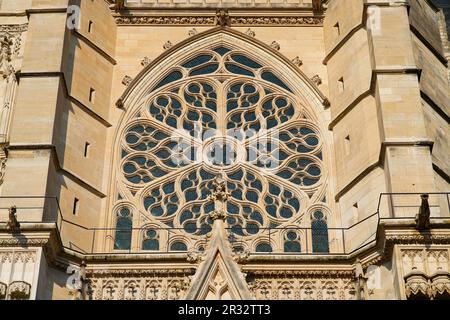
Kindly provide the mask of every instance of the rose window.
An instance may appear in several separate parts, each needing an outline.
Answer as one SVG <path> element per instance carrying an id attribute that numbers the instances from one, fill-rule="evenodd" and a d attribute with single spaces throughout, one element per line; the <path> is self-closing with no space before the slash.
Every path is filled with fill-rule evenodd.
<path id="1" fill-rule="evenodd" d="M 286 228 L 300 226 L 307 212 L 317 199 L 323 187 L 322 139 L 318 128 L 310 118 L 291 88 L 270 68 L 240 51 L 221 46 L 208 50 L 204 50 L 185 62 L 172 68 L 148 90 L 145 102 L 127 118 L 125 130 L 121 140 L 121 151 L 119 189 L 128 192 L 119 192 L 116 216 L 122 226 L 127 216 L 130 222 L 135 214 L 139 215 L 140 228 L 148 227 L 142 234 L 142 250 L 162 250 L 163 231 L 171 235 L 168 250 L 187 250 L 194 247 L 201 249 L 206 234 L 211 231 L 212 222 L 208 215 L 214 210 L 214 203 L 209 199 L 215 178 L 220 174 L 224 176 L 230 196 L 226 204 L 226 223 L 230 236 L 242 242 L 236 250 L 246 247 L 253 251 L 266 252 L 274 250 L 269 238 L 276 238 L 277 232 L 285 252 L 301 252 L 301 231 Z M 131 238 L 131 228 L 116 230 L 114 249 L 129 249 Z"/>

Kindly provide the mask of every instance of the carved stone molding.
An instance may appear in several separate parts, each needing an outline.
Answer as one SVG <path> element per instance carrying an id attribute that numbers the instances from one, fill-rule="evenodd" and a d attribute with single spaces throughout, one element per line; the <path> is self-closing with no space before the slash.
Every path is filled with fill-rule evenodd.
<path id="1" fill-rule="evenodd" d="M 22 33 L 28 30 L 28 24 L 12 25 L 8 25 L 4 24 L 6 25 L 0 25 L 0 34 L 6 33 L 11 34 L 15 34 Z"/>
<path id="2" fill-rule="evenodd" d="M 7 290 L 7 285 L 4 283 L 0 282 L 0 300 L 4 300 L 6 298 Z"/>
<path id="3" fill-rule="evenodd" d="M 163 49 L 166 50 L 167 50 L 173 46 L 172 42 L 168 40 L 163 46 Z"/>
<path id="4" fill-rule="evenodd" d="M 27 300 L 30 298 L 31 290 L 31 286 L 29 283 L 22 281 L 14 281 L 9 285 L 8 290 L 8 298 L 11 300 Z"/>
<path id="5" fill-rule="evenodd" d="M 450 296 L 450 275 L 447 273 L 437 273 L 431 277 L 431 293 L 433 297 L 435 297 L 439 295 L 446 295 Z"/>
<path id="6" fill-rule="evenodd" d="M 88 295 L 90 300 L 176 300 L 183 299 L 190 285 L 190 277 L 144 277 L 122 278 L 94 278 L 89 280 L 89 285 Z"/>
<path id="7" fill-rule="evenodd" d="M 246 32 L 247 35 L 251 37 L 255 37 L 256 35 L 255 31 L 251 30 L 253 29 L 248 28 L 248 30 Z"/>
<path id="8" fill-rule="evenodd" d="M 292 60 L 292 61 L 296 66 L 301 67 L 303 64 L 303 62 L 298 56 L 293 59 Z"/>
<path id="9" fill-rule="evenodd" d="M 118 16 L 114 18 L 118 25 L 203 25 L 212 26 L 216 25 L 216 17 L 212 16 L 168 16 L 164 17 L 158 16 Z M 260 16 L 256 17 L 238 16 L 230 16 L 230 22 L 232 26 L 263 25 L 295 26 L 307 25 L 308 26 L 322 26 L 324 19 L 323 17 L 309 17 L 287 16 L 282 17 L 278 16 Z"/>
<path id="10" fill-rule="evenodd" d="M 141 64 L 144 68 L 145 67 L 150 64 L 152 60 L 148 57 L 145 57 L 141 60 Z"/>
<path id="11" fill-rule="evenodd" d="M 283 278 L 284 277 L 321 278 L 354 278 L 354 273 L 353 269 L 345 270 L 248 270 L 244 270 L 250 275 L 258 278 L 275 277 Z"/>
<path id="12" fill-rule="evenodd" d="M 122 81 L 122 84 L 126 86 L 129 86 L 133 80 L 134 79 L 129 76 L 125 76 Z"/>
<path id="13" fill-rule="evenodd" d="M 289 300 L 356 300 L 356 290 L 352 278 L 334 279 L 312 278 L 291 278 L 283 279 L 265 278 L 263 279 L 256 279 L 250 282 L 249 286 L 256 299 Z"/>
<path id="14" fill-rule="evenodd" d="M 5 170 L 6 170 L 7 154 L 6 148 L 2 146 L 0 148 L 0 185 L 3 183 Z M 9 106 L 8 107 L 9 109 Z"/>
<path id="15" fill-rule="evenodd" d="M 292 17 L 287 16 L 283 17 L 266 16 L 264 17 L 231 17 L 231 24 L 234 25 L 280 25 L 287 26 L 291 25 L 295 26 L 302 25 L 315 25 L 319 26 L 323 24 L 324 18 L 322 17 Z"/>
<path id="16" fill-rule="evenodd" d="M 32 239 L 26 238 L 0 238 L 0 247 L 5 247 L 26 246 L 38 246 L 36 247 L 44 246 L 49 242 L 49 238 L 36 238 Z"/>
<path id="17" fill-rule="evenodd" d="M 174 277 L 190 275 L 194 274 L 195 270 L 194 268 L 176 269 L 140 269 L 126 268 L 128 269 L 87 269 L 87 276 L 96 278 L 105 277 L 122 277 L 143 276 L 143 277 L 147 276 L 170 277 Z"/>
<path id="18" fill-rule="evenodd" d="M 274 41 L 270 44 L 270 48 L 271 47 L 274 49 L 278 51 L 280 50 L 280 46 L 278 42 Z"/>
<path id="19" fill-rule="evenodd" d="M 430 296 L 431 294 L 431 290 L 428 279 L 427 279 L 426 275 L 425 275 L 421 273 L 414 273 L 416 274 L 411 274 L 405 277 L 405 291 L 407 298 L 408 298 L 414 295 L 419 295 L 421 294 L 425 296 Z"/>
<path id="20" fill-rule="evenodd" d="M 188 36 L 193 36 L 197 34 L 198 33 L 197 29 L 193 28 L 188 31 Z"/>
<path id="21" fill-rule="evenodd" d="M 311 80 L 312 82 L 318 86 L 322 84 L 322 80 L 320 76 L 318 75 L 316 75 L 312 77 Z"/>

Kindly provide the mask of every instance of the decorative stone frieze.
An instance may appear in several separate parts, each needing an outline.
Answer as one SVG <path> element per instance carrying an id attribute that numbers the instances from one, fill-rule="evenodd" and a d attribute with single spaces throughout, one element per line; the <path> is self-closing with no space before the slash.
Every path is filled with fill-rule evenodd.
<path id="1" fill-rule="evenodd" d="M 114 18 L 118 25 L 197 25 L 201 25 L 212 26 L 216 25 L 216 18 L 213 16 L 118 16 Z M 255 17 L 245 16 L 230 16 L 229 20 L 232 26 L 267 25 L 294 26 L 300 26 L 304 25 L 309 26 L 322 26 L 324 18 L 322 17 L 287 16 L 283 17 L 275 16 L 259 16 Z"/>

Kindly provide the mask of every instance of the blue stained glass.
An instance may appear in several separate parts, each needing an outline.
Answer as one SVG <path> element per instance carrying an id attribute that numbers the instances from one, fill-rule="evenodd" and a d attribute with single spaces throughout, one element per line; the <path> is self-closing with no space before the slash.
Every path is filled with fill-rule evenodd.
<path id="1" fill-rule="evenodd" d="M 229 202 L 227 204 L 227 209 L 228 213 L 233 214 L 239 214 L 239 207 Z"/>
<path id="2" fill-rule="evenodd" d="M 303 127 L 300 129 L 300 133 L 303 135 L 312 134 L 310 133 L 315 133 L 314 131 L 308 128 L 304 127 Z"/>
<path id="3" fill-rule="evenodd" d="M 241 170 L 239 170 L 235 172 L 230 174 L 229 177 L 234 180 L 239 180 L 239 181 L 241 180 L 243 176 L 243 171 Z"/>
<path id="4" fill-rule="evenodd" d="M 234 61 L 247 66 L 254 69 L 258 69 L 262 67 L 262 66 L 253 60 L 243 55 L 239 55 L 237 54 L 231 56 Z"/>
<path id="5" fill-rule="evenodd" d="M 277 217 L 276 211 L 276 207 L 273 205 L 268 205 L 270 206 L 266 206 L 266 210 L 269 214 L 270 215 L 273 217 Z"/>
<path id="6" fill-rule="evenodd" d="M 288 202 L 296 211 L 299 211 L 300 207 L 300 203 L 299 202 L 296 198 L 291 198 L 293 199 L 289 199 Z"/>
<path id="7" fill-rule="evenodd" d="M 266 243 L 261 243 L 256 246 L 256 252 L 272 252 L 272 246 L 271 248 L 270 244 Z"/>
<path id="8" fill-rule="evenodd" d="M 200 229 L 199 235 L 203 235 L 206 234 L 212 230 L 211 226 L 206 224 L 203 224 Z"/>
<path id="9" fill-rule="evenodd" d="M 242 200 L 242 190 L 238 189 L 237 189 L 233 191 L 232 190 L 231 194 L 235 199 Z"/>
<path id="10" fill-rule="evenodd" d="M 310 186 L 314 185 L 317 181 L 317 180 L 310 179 L 308 178 L 304 178 L 303 180 L 303 184 L 306 186 Z"/>
<path id="11" fill-rule="evenodd" d="M 297 236 L 296 232 L 292 231 L 290 231 L 286 234 L 286 238 L 291 241 L 296 240 Z"/>
<path id="12" fill-rule="evenodd" d="M 131 247 L 132 226 L 132 222 L 130 217 L 119 217 L 117 220 L 116 225 L 116 229 L 114 243 L 114 249 L 117 250 L 129 250 Z"/>
<path id="13" fill-rule="evenodd" d="M 316 146 L 318 143 L 319 142 L 317 138 L 313 137 L 310 137 L 306 139 L 306 141 L 309 145 Z"/>
<path id="14" fill-rule="evenodd" d="M 219 47 L 218 47 L 213 50 L 214 51 L 223 56 L 224 55 L 228 52 L 232 51 L 231 50 L 225 47 L 221 47 L 223 46 Z"/>
<path id="15" fill-rule="evenodd" d="M 167 207 L 167 215 L 172 215 L 177 211 L 178 207 L 177 205 L 173 204 L 168 204 Z"/>
<path id="16" fill-rule="evenodd" d="M 321 172 L 320 168 L 319 168 L 315 166 L 312 166 L 306 171 L 310 174 L 314 176 L 320 176 Z"/>
<path id="17" fill-rule="evenodd" d="M 196 200 L 198 196 L 196 191 L 197 190 L 193 189 L 191 190 L 190 190 L 186 192 L 185 193 L 185 197 L 186 201 L 192 201 Z"/>
<path id="18" fill-rule="evenodd" d="M 135 166 L 131 163 L 125 163 L 124 166 L 124 172 L 130 174 L 136 171 L 137 170 Z"/>
<path id="19" fill-rule="evenodd" d="M 293 214 L 292 210 L 289 208 L 284 206 L 281 208 L 280 215 L 280 216 L 287 219 L 287 218 L 291 218 Z"/>
<path id="20" fill-rule="evenodd" d="M 267 71 L 265 72 L 263 72 L 261 76 L 262 78 L 263 79 L 279 86 L 280 87 L 292 92 L 288 86 L 276 76 L 271 72 Z"/>
<path id="21" fill-rule="evenodd" d="M 314 253 L 327 253 L 329 252 L 328 229 L 327 224 L 325 220 L 313 220 L 311 225 L 313 250 Z"/>
<path id="22" fill-rule="evenodd" d="M 284 244 L 284 252 L 288 253 L 289 252 L 301 252 L 301 250 L 300 243 L 296 241 L 286 241 Z"/>
<path id="23" fill-rule="evenodd" d="M 255 180 L 255 181 L 251 183 L 251 186 L 257 189 L 261 192 L 262 192 L 262 184 L 259 180 Z"/>
<path id="24" fill-rule="evenodd" d="M 252 214 L 251 212 L 250 218 L 258 222 L 262 225 L 263 225 L 263 219 L 262 215 L 258 212 L 253 212 Z"/>
<path id="25" fill-rule="evenodd" d="M 258 201 L 258 197 L 259 198 L 257 193 L 253 191 L 247 191 L 246 196 L 247 200 L 251 201 L 255 203 L 259 202 Z"/>
<path id="26" fill-rule="evenodd" d="M 185 221 L 193 218 L 193 214 L 191 212 L 187 211 L 183 211 L 182 215 L 181 213 L 180 219 L 179 219 L 181 224 Z"/>
<path id="27" fill-rule="evenodd" d="M 258 225 L 252 223 L 248 223 L 246 227 L 246 231 L 250 234 L 256 234 L 259 232 L 259 228 Z"/>
<path id="28" fill-rule="evenodd" d="M 128 135 L 126 138 L 127 143 L 132 144 L 136 143 L 139 139 L 137 136 L 133 135 Z"/>
<path id="29" fill-rule="evenodd" d="M 190 72 L 190 76 L 195 76 L 200 75 L 207 74 L 215 72 L 218 68 L 219 65 L 217 63 L 207 64 L 206 66 L 195 69 Z"/>
<path id="30" fill-rule="evenodd" d="M 161 206 L 157 206 L 152 208 L 150 213 L 154 216 L 158 217 L 163 215 L 164 212 Z"/>
<path id="31" fill-rule="evenodd" d="M 186 223 L 184 226 L 184 230 L 189 233 L 191 233 L 191 234 L 196 232 L 197 231 L 197 227 L 195 223 L 191 222 L 190 223 Z"/>
<path id="32" fill-rule="evenodd" d="M 146 239 L 143 241 L 142 248 L 144 250 L 152 250 L 156 251 L 159 250 L 159 241 L 156 239 Z"/>
<path id="33" fill-rule="evenodd" d="M 178 241 L 171 244 L 170 249 L 172 251 L 187 251 L 187 245 L 184 243 L 180 241 Z"/>
<path id="34" fill-rule="evenodd" d="M 188 119 L 194 121 L 195 121 L 199 120 L 199 116 L 196 112 L 190 111 L 188 113 Z"/>
<path id="35" fill-rule="evenodd" d="M 148 209 L 151 205 L 155 203 L 155 198 L 151 197 L 148 197 L 144 198 L 144 206 L 147 211 Z"/>
<path id="36" fill-rule="evenodd" d="M 209 55 L 199 55 L 193 59 L 183 64 L 182 66 L 186 68 L 192 68 L 200 65 L 211 60 L 213 56 Z"/>
<path id="37" fill-rule="evenodd" d="M 231 231 L 236 234 L 242 236 L 244 235 L 242 228 L 240 225 L 235 225 L 231 227 Z"/>
<path id="38" fill-rule="evenodd" d="M 254 77 L 254 76 L 253 72 L 252 72 L 237 65 L 232 63 L 225 63 L 225 66 L 228 71 L 232 73 L 239 74 L 247 76 Z"/>
<path id="39" fill-rule="evenodd" d="M 213 211 L 214 209 L 214 205 L 213 203 L 209 203 L 207 204 L 206 204 L 204 209 L 205 213 L 209 213 Z"/>
<path id="40" fill-rule="evenodd" d="M 165 85 L 180 79 L 182 78 L 182 73 L 179 71 L 173 71 L 156 85 L 153 89 L 152 91 Z"/>
<path id="41" fill-rule="evenodd" d="M 274 195 L 279 195 L 281 193 L 281 189 L 280 188 L 276 186 L 271 183 L 269 185 L 269 192 Z"/>

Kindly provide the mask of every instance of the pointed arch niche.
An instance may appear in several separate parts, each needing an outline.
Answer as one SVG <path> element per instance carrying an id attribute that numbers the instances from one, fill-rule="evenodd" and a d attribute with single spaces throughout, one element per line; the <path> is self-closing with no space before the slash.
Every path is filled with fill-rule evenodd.
<path id="1" fill-rule="evenodd" d="M 327 116 L 324 106 L 326 99 L 312 82 L 290 61 L 265 44 L 229 28 L 216 28 L 194 36 L 171 48 L 145 68 L 127 89 L 117 104 L 124 110 L 115 135 L 111 182 L 110 214 L 106 222 L 107 228 L 117 228 L 117 208 L 127 207 L 133 223 L 133 232 L 128 250 L 169 252 L 176 251 L 204 250 L 204 243 L 212 223 L 208 215 L 215 208 L 209 197 L 213 179 L 221 172 L 225 178 L 230 195 L 227 205 L 227 225 L 234 250 L 256 252 L 286 252 L 293 255 L 305 249 L 304 239 L 309 231 L 293 230 L 288 239 L 280 228 L 310 227 L 311 222 L 306 214 L 311 206 L 319 204 L 330 207 L 326 199 L 332 199 L 329 188 L 331 163 L 330 159 L 331 139 L 326 130 Z M 106 250 L 119 250 L 112 231 L 104 245 Z M 333 217 L 328 217 L 328 225 L 333 224 Z"/>

